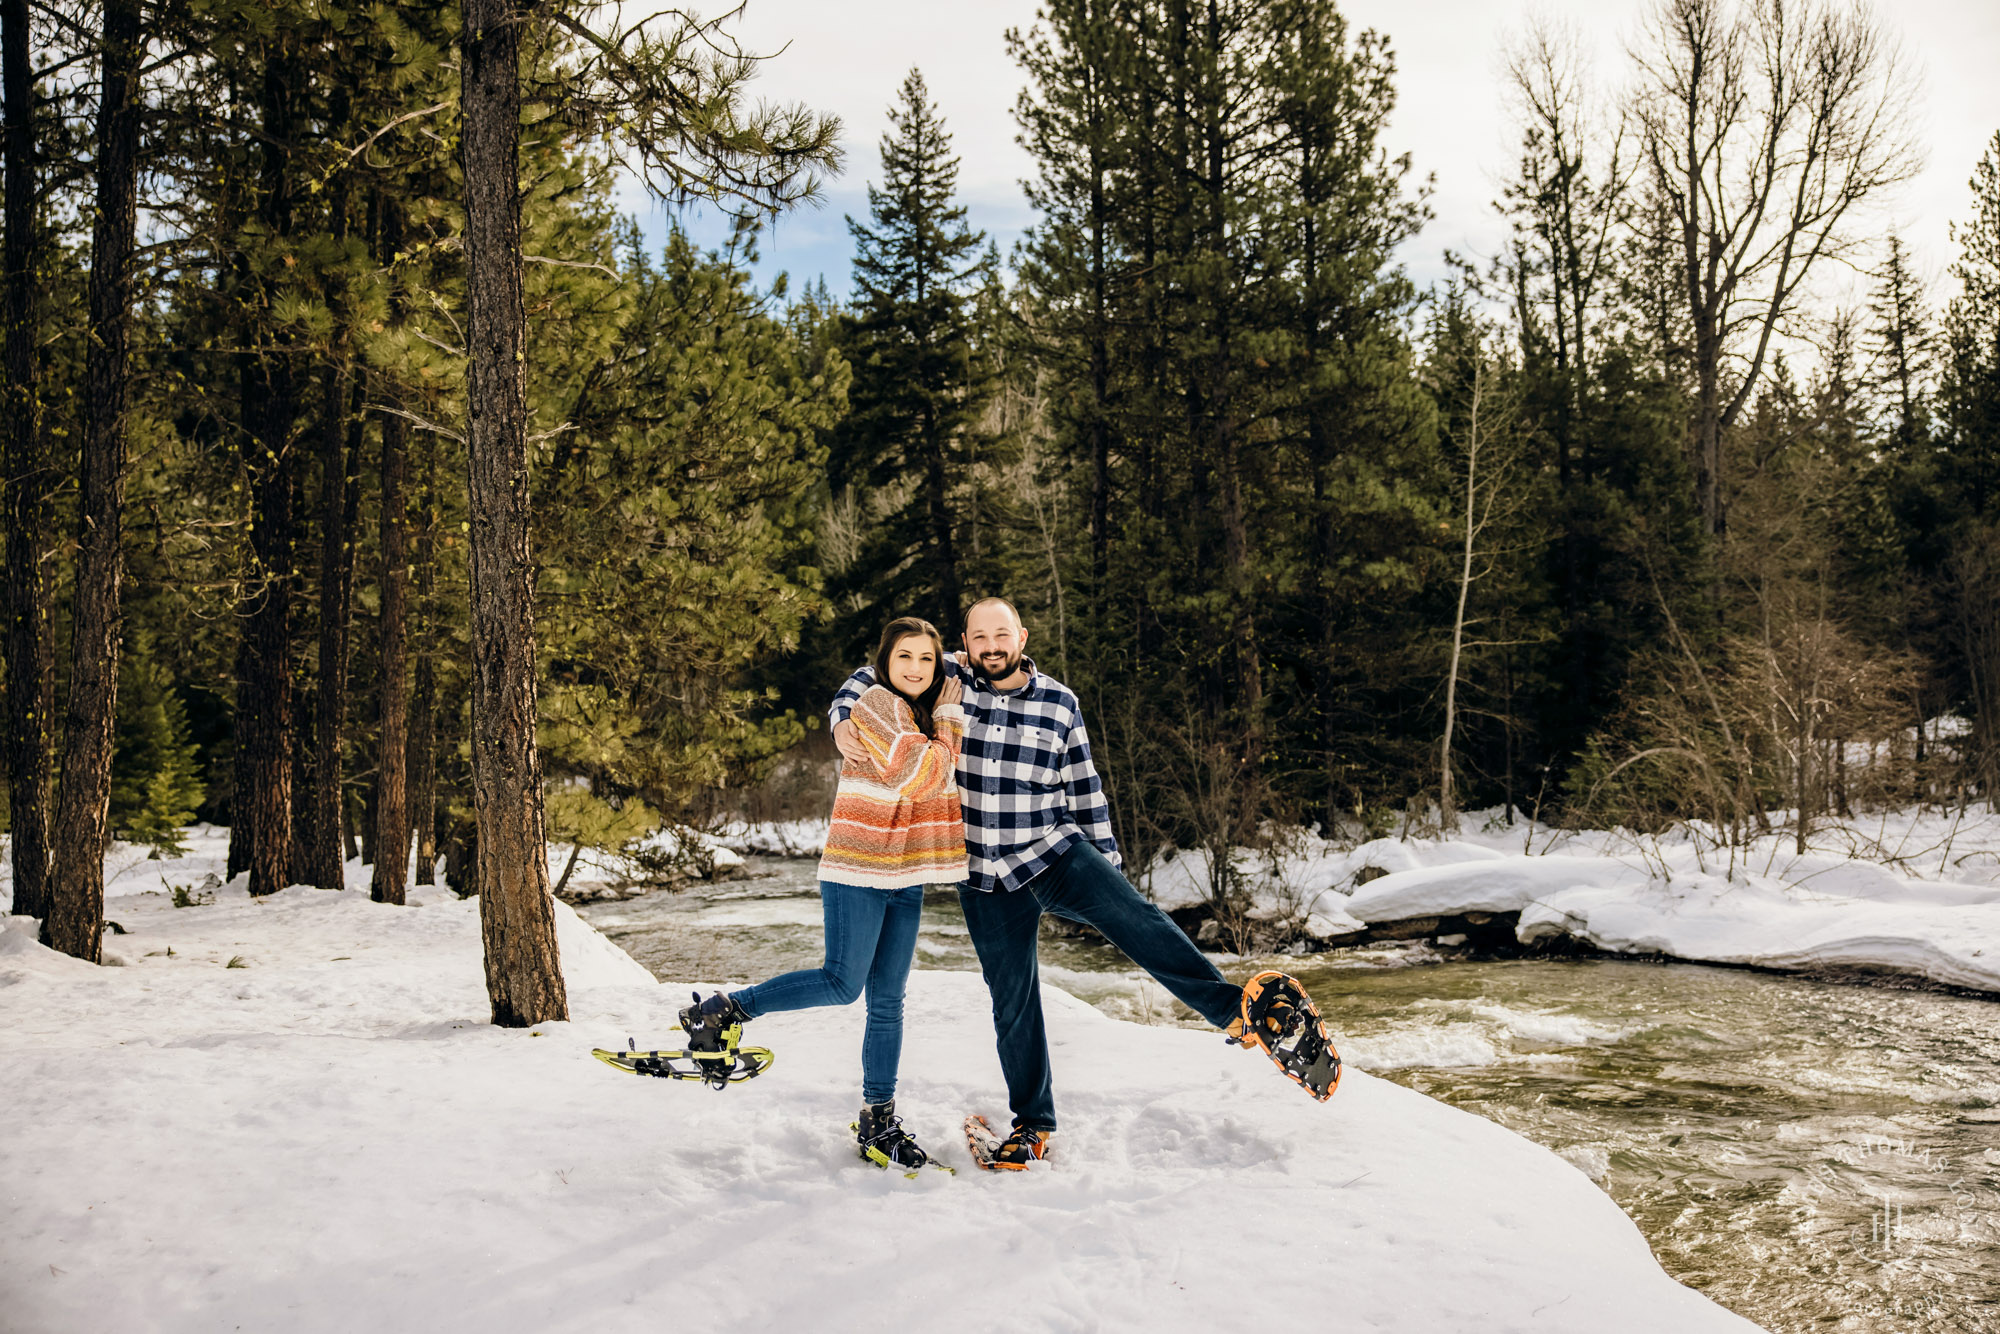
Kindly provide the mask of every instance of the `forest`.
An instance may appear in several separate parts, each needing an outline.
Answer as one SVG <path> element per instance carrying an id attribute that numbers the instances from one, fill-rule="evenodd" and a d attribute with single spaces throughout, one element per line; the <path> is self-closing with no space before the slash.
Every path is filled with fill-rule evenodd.
<path id="1" fill-rule="evenodd" d="M 1167 848 L 1211 848 L 1224 897 L 1238 849 L 1299 825 L 1376 834 L 1453 827 L 1471 809 L 1589 828 L 1687 826 L 1725 844 L 1879 806 L 1991 804 L 2000 773 L 2000 126 L 1969 178 L 1949 273 L 1928 279 L 1880 217 L 1921 161 L 1912 80 L 1887 19 L 1847 5 L 1653 0 L 1623 67 L 1585 79 L 1575 34 L 1530 22 L 1511 36 L 1505 91 L 1520 147 L 1499 200 L 1511 240 L 1421 291 L 1398 262 L 1428 221 L 1424 170 L 1393 143 L 1394 35 L 1355 29 L 1331 0 L 1052 0 L 1010 37 L 1035 224 L 1004 254 L 968 217 L 949 126 L 918 69 L 896 91 L 880 145 L 848 144 L 831 116 L 755 99 L 759 62 L 721 17 L 502 0 L 5 0 L 5 809 L 15 900 L 58 949 L 94 960 L 102 927 L 101 851 L 113 836 L 171 853 L 189 822 L 224 824 L 253 894 L 340 882 L 343 861 L 364 857 L 386 902 L 435 873 L 481 898 L 496 1023 L 558 1013 L 561 977 L 497 964 L 547 932 L 545 841 L 609 847 L 730 814 L 821 815 L 825 701 L 893 615 L 926 615 L 951 636 L 972 599 L 1001 594 L 1020 606 L 1035 662 L 1080 695 L 1131 865 Z M 869 180 L 849 294 L 751 277 L 763 228 L 844 171 Z M 679 230 L 655 250 L 614 200 L 631 175 L 671 202 L 701 201 L 735 219 L 728 244 L 703 250 Z"/>

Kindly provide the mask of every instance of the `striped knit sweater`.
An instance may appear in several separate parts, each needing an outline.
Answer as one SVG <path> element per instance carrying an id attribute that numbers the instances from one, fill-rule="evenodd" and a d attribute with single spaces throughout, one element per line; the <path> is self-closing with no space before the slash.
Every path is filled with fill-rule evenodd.
<path id="1" fill-rule="evenodd" d="M 885 687 L 873 686 L 859 698 L 850 716 L 874 763 L 843 762 L 819 877 L 822 881 L 887 889 L 965 881 L 967 863 L 956 770 L 963 735 L 964 715 L 958 704 L 940 706 L 934 713 L 938 736 L 934 741 L 921 731 L 907 701 Z"/>

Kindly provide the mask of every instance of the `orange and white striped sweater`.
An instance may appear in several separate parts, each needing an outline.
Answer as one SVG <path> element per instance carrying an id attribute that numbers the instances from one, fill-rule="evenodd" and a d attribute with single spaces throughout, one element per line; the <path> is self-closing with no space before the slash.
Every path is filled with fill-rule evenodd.
<path id="1" fill-rule="evenodd" d="M 923 734 L 907 701 L 879 684 L 865 691 L 849 715 L 873 763 L 844 762 L 834 802 L 829 833 L 819 871 L 821 881 L 889 889 L 963 882 L 968 873 L 957 777 L 957 763 L 963 738 L 964 716 L 959 704 L 941 706 L 934 711 L 937 738 Z"/>

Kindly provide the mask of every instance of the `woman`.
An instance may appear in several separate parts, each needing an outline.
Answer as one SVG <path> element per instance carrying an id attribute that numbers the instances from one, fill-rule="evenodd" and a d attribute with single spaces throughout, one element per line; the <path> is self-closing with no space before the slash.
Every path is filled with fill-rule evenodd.
<path id="1" fill-rule="evenodd" d="M 722 1030 L 772 1012 L 849 1003 L 866 990 L 867 1013 L 862 1050 L 863 1103 L 857 1127 L 858 1152 L 866 1159 L 907 1169 L 923 1165 L 929 1157 L 900 1124 L 893 1108 L 906 980 L 912 965 L 925 885 L 962 883 L 966 876 L 966 856 L 956 774 L 964 726 L 961 685 L 946 665 L 941 635 L 928 621 L 905 617 L 886 625 L 873 662 L 876 684 L 863 694 L 851 713 L 870 760 L 844 760 L 820 873 L 827 957 L 822 968 L 789 972 L 732 994 L 717 993 L 680 1014 L 692 1048 L 716 1042 Z"/>

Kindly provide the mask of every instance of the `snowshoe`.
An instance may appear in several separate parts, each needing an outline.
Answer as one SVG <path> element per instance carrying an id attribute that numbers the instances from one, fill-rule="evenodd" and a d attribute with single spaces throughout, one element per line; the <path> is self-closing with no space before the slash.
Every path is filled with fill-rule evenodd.
<path id="1" fill-rule="evenodd" d="M 1329 1039 L 1316 1006 L 1300 984 L 1290 976 L 1273 970 L 1259 973 L 1244 986 L 1239 1019 L 1228 1028 L 1230 1042 L 1263 1050 L 1286 1075 L 1322 1103 L 1331 1097 L 1340 1079 L 1340 1056 Z"/>
<path id="2" fill-rule="evenodd" d="M 955 1175 L 955 1169 L 931 1159 L 912 1136 L 902 1128 L 900 1118 L 895 1116 L 893 1099 L 880 1104 L 863 1105 L 858 1122 L 850 1123 L 850 1130 L 855 1131 L 858 1156 L 884 1169 L 902 1170 L 907 1178 L 915 1178 L 926 1165 Z"/>
<path id="3" fill-rule="evenodd" d="M 1003 1141 L 983 1116 L 977 1114 L 966 1117 L 963 1128 L 967 1146 L 977 1166 L 986 1171 L 1023 1171 L 1047 1157 L 1051 1143 L 1051 1131 L 1016 1126 Z"/>
<path id="4" fill-rule="evenodd" d="M 622 1053 L 593 1048 L 594 1057 L 630 1073 L 664 1078 L 701 1081 L 718 1090 L 731 1083 L 742 1082 L 769 1070 L 775 1059 L 769 1049 L 740 1046 L 741 1026 L 748 1019 L 730 996 L 717 992 L 704 1002 L 696 992 L 694 1004 L 680 1011 L 681 1030 L 688 1036 L 685 1050 L 637 1052 L 635 1042 L 628 1038 L 628 1051 Z"/>

